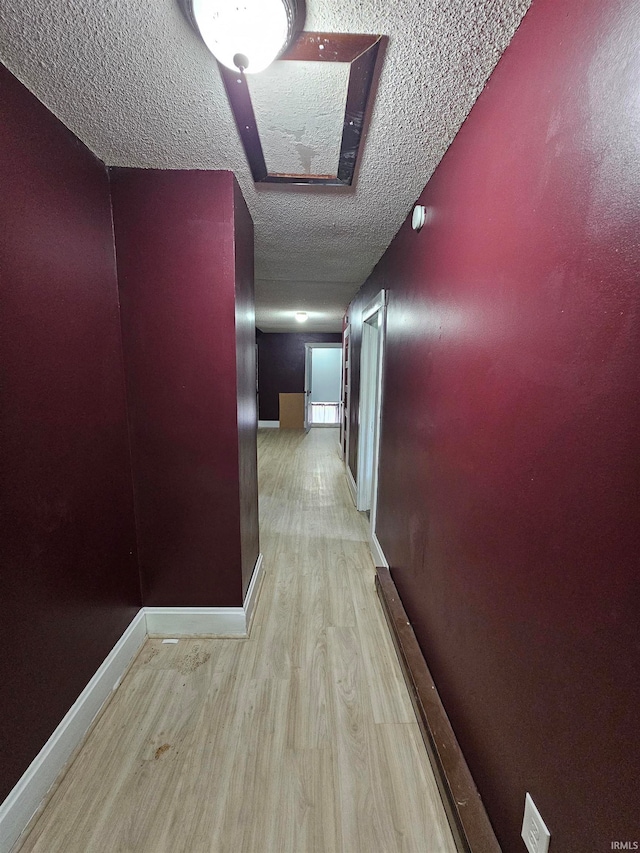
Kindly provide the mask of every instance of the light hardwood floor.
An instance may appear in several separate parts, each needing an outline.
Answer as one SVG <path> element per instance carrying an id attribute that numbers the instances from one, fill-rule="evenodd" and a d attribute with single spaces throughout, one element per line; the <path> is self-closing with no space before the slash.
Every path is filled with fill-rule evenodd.
<path id="1" fill-rule="evenodd" d="M 27 853 L 366 853 L 455 853 L 455 847 L 374 587 L 374 570 L 366 542 L 366 522 L 353 507 L 337 450 L 337 430 L 317 429 L 309 432 L 265 430 L 259 432 L 261 545 L 267 570 L 250 640 L 182 640 L 176 645 L 163 645 L 161 640 L 148 641 L 20 850 Z"/>

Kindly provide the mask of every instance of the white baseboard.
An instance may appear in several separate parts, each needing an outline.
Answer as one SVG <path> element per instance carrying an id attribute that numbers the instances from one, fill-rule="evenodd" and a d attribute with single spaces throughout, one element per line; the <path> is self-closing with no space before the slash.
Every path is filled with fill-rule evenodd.
<path id="1" fill-rule="evenodd" d="M 146 639 L 145 613 L 140 610 L 36 757 L 0 807 L 0 851 L 9 851 L 24 830 L 86 733 L 105 702 L 116 688 L 125 672 Z"/>
<path id="2" fill-rule="evenodd" d="M 196 636 L 215 637 L 246 637 L 246 615 L 243 607 L 144 607 L 149 637 L 192 637 Z"/>
<path id="3" fill-rule="evenodd" d="M 377 567 L 389 568 L 389 564 L 382 549 L 375 533 L 371 533 L 369 539 L 369 545 L 376 568 Z"/>
<path id="4" fill-rule="evenodd" d="M 243 607 L 146 607 L 139 611 L 64 718 L 0 807 L 0 853 L 7 853 L 27 826 L 86 734 L 95 718 L 112 692 L 118 687 L 123 676 L 148 636 L 207 636 L 240 638 L 248 636 L 264 576 L 263 557 L 260 553 L 256 562 Z"/>
<path id="5" fill-rule="evenodd" d="M 144 607 L 148 637 L 197 637 L 248 638 L 251 619 L 259 591 L 263 565 L 262 554 L 258 555 L 243 607 Z"/>
<path id="6" fill-rule="evenodd" d="M 280 424 L 279 420 L 258 420 L 258 428 L 279 428 Z"/>
<path id="7" fill-rule="evenodd" d="M 354 479 L 353 475 L 348 465 L 345 466 L 347 482 L 352 499 L 355 505 L 357 505 L 357 490 L 356 483 Z"/>

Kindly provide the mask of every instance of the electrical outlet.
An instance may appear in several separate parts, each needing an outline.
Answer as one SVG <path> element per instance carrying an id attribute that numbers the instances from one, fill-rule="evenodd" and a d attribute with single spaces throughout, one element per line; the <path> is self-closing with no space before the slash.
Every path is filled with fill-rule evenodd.
<path id="1" fill-rule="evenodd" d="M 529 853 L 547 853 L 549 846 L 551 834 L 543 820 L 529 793 L 527 793 L 525 800 L 525 808 L 521 835 Z"/>

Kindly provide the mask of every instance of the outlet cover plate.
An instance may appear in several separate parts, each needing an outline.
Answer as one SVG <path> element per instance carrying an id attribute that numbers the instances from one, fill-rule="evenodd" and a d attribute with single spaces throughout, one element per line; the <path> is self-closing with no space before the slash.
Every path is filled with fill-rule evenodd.
<path id="1" fill-rule="evenodd" d="M 547 853 L 549 846 L 551 834 L 543 820 L 534 802 L 529 793 L 526 793 L 524 815 L 521 836 L 529 853 Z"/>

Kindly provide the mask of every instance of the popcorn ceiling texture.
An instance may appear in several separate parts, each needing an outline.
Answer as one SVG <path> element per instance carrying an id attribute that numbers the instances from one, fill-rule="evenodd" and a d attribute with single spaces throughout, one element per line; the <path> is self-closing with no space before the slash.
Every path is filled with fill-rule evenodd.
<path id="1" fill-rule="evenodd" d="M 272 172 L 310 174 L 335 174 L 339 158 L 349 75 L 349 63 L 293 61 L 276 61 L 262 73 L 247 76 L 251 97 L 268 170 Z"/>
<path id="2" fill-rule="evenodd" d="M 340 0 L 307 0 L 306 30 L 376 33 L 389 36 L 371 123 L 354 188 L 297 188 L 253 184 L 215 61 L 181 14 L 174 0 L 22 0 L 0 4 L 0 60 L 107 165 L 168 169 L 230 169 L 236 174 L 255 223 L 257 323 L 265 331 L 292 331 L 294 310 L 309 309 L 308 331 L 340 330 L 343 311 L 395 235 L 468 113 L 528 7 L 530 0 Z M 292 115 L 290 130 L 302 145 L 312 145 Z"/>

